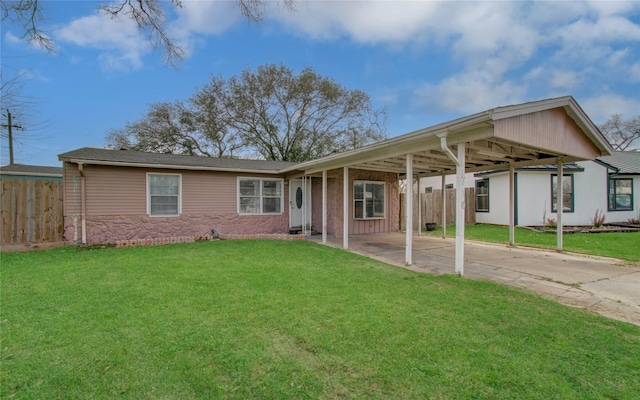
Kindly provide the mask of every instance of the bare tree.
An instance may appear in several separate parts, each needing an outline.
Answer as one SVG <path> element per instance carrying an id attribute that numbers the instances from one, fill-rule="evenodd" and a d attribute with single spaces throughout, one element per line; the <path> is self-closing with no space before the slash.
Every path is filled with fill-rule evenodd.
<path id="1" fill-rule="evenodd" d="M 251 147 L 267 160 L 304 161 L 332 153 L 363 146 L 386 137 L 382 123 L 387 113 L 372 109 L 369 96 L 361 90 L 348 90 L 332 80 L 318 74 L 310 68 L 306 68 L 297 76 L 292 70 L 282 65 L 266 65 L 258 68 L 256 72 L 245 70 L 240 77 L 232 77 L 229 81 L 229 123 L 238 133 L 245 144 Z"/>
<path id="2" fill-rule="evenodd" d="M 620 151 L 632 150 L 640 148 L 640 115 L 637 116 L 628 120 L 624 120 L 622 114 L 613 114 L 607 122 L 600 126 L 600 129 L 615 150 Z"/>
<path id="3" fill-rule="evenodd" d="M 125 148 L 133 150 L 150 152 L 223 157 L 222 156 L 233 156 L 233 148 L 224 141 L 226 127 L 213 118 L 208 118 L 201 108 L 188 109 L 181 101 L 173 103 L 157 103 L 150 106 L 148 114 L 139 121 L 127 124 L 124 128 L 111 131 L 107 137 L 107 142 L 110 148 Z"/>
<path id="4" fill-rule="evenodd" d="M 184 58 L 186 53 L 184 48 L 175 44 L 174 40 L 167 34 L 166 21 L 165 3 L 175 8 L 182 8 L 182 0 L 163 1 L 159 0 L 118 0 L 107 5 L 103 4 L 97 6 L 99 10 L 112 18 L 123 16 L 134 20 L 140 30 L 148 35 L 149 41 L 154 47 L 161 50 L 167 63 L 173 65 Z M 55 52 L 55 45 L 52 39 L 38 27 L 43 20 L 43 0 L 16 0 L 0 2 L 2 11 L 2 21 L 7 19 L 22 25 L 24 31 L 22 38 L 51 52 Z M 264 10 L 265 0 L 236 0 L 242 15 L 252 22 L 260 22 L 264 17 Z M 295 0 L 283 0 L 284 7 L 289 10 L 295 10 Z"/>
<path id="5" fill-rule="evenodd" d="M 0 73 L 0 113 L 1 118 L 0 125 L 0 137 L 2 141 L 2 146 L 8 148 L 9 158 L 13 162 L 13 148 L 30 149 L 32 143 L 43 138 L 39 131 L 48 126 L 48 122 L 41 119 L 40 115 L 37 111 L 39 100 L 25 94 L 24 89 L 31 72 L 27 70 L 15 70 L 3 64 Z"/>
<path id="6" fill-rule="evenodd" d="M 112 132 L 107 137 L 108 146 L 114 148 L 125 147 L 138 150 L 216 156 L 256 155 L 268 160 L 304 161 L 332 153 L 360 147 L 386 137 L 385 126 L 386 114 L 385 110 L 374 110 L 366 93 L 358 90 L 349 90 L 308 68 L 297 75 L 290 69 L 281 65 L 266 65 L 254 71 L 246 70 L 240 75 L 226 80 L 216 77 L 192 96 L 186 103 L 162 104 L 152 105 L 148 114 L 139 121 Z"/>
<path id="7" fill-rule="evenodd" d="M 42 0 L 18 0 L 16 1 L 1 1 L 0 6 L 2 10 L 2 21 L 8 19 L 14 22 L 21 24 L 24 31 L 22 38 L 27 39 L 29 43 L 36 45 L 45 49 L 50 52 L 55 51 L 55 46 L 53 40 L 39 29 L 38 25 L 43 21 L 42 8 Z"/>

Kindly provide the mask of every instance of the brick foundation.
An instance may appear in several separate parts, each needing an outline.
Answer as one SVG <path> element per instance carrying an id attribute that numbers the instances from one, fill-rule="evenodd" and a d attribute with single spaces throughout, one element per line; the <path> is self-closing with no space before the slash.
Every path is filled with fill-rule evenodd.
<path id="1" fill-rule="evenodd" d="M 223 234 L 216 238 L 209 234 L 207 235 L 184 236 L 176 237 L 157 238 L 151 239 L 142 239 L 120 240 L 115 242 L 115 247 L 120 248 L 146 246 L 151 246 L 184 243 L 192 243 L 198 241 L 204 241 L 220 239 L 223 240 L 248 240 L 252 239 L 269 240 L 305 240 L 305 234 L 296 234 L 292 235 L 288 234 Z"/>
<path id="2" fill-rule="evenodd" d="M 213 229 L 217 235 L 247 235 L 251 236 L 270 235 L 285 235 L 288 230 L 288 215 L 284 214 L 268 216 L 258 215 L 246 216 L 235 214 L 223 215 L 182 215 L 178 217 L 150 217 L 145 215 L 113 216 L 88 216 L 87 221 L 87 245 L 115 243 L 119 241 L 144 240 L 159 240 L 177 238 L 201 237 L 212 234 Z M 73 217 L 65 217 L 65 243 L 70 244 L 80 244 L 82 236 L 80 218 Z"/>

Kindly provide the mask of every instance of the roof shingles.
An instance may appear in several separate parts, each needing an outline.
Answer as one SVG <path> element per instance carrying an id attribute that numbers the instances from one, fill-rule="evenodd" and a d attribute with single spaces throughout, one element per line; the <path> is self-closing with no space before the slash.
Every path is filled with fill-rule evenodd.
<path id="1" fill-rule="evenodd" d="M 58 155 L 61 161 L 79 161 L 89 163 L 93 162 L 101 164 L 114 165 L 145 166 L 167 166 L 177 168 L 240 171 L 255 171 L 276 172 L 281 169 L 293 166 L 298 163 L 289 162 L 232 158 L 220 158 L 143 152 L 126 150 L 115 150 L 86 147 Z"/>
<path id="2" fill-rule="evenodd" d="M 617 173 L 622 174 L 640 174 L 640 151 L 617 151 L 608 156 L 598 158 L 598 160 L 618 170 Z"/>
<path id="3" fill-rule="evenodd" d="M 0 167 L 0 174 L 5 175 L 13 175 L 36 176 L 58 176 L 62 177 L 63 173 L 63 169 L 61 167 L 41 166 L 18 164 L 10 164 L 5 166 Z"/>

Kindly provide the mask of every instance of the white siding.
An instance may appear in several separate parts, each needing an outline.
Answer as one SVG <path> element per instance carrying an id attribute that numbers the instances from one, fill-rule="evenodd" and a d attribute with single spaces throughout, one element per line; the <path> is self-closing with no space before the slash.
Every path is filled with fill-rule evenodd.
<path id="1" fill-rule="evenodd" d="M 517 184 L 518 188 L 517 197 L 518 225 L 542 225 L 546 219 L 557 219 L 557 213 L 551 213 L 552 206 L 551 185 L 551 175 L 555 172 L 524 172 L 520 171 L 517 176 Z M 572 224 L 573 214 L 564 212 L 563 215 L 563 224 Z M 506 191 L 499 196 L 508 196 Z M 574 185 L 574 191 L 578 190 Z M 576 195 L 573 199 L 579 199 Z M 578 172 L 576 175 L 582 173 Z"/>
<path id="2" fill-rule="evenodd" d="M 568 225 L 589 225 L 597 209 L 605 213 L 607 223 L 624 222 L 631 218 L 637 218 L 640 208 L 640 177 L 634 177 L 634 191 L 633 195 L 634 207 L 633 211 L 608 211 L 608 176 L 606 168 L 595 162 L 588 161 L 578 163 L 585 171 L 571 173 L 574 177 L 574 213 L 563 212 L 563 224 Z M 557 213 L 551 211 L 551 177 L 556 171 L 518 171 L 517 176 L 517 217 L 518 225 L 522 226 L 541 225 L 544 218 L 557 219 Z M 486 176 L 489 180 L 489 213 L 476 213 L 476 222 L 504 225 L 508 224 L 508 173 L 500 173 Z"/>
<path id="3" fill-rule="evenodd" d="M 476 223 L 483 223 L 505 225 L 509 225 L 509 204 L 508 187 L 509 183 L 508 174 L 502 173 L 500 174 L 492 175 L 479 179 L 489 179 L 489 212 L 476 212 Z M 475 179 L 473 181 L 475 184 Z"/>
<path id="4" fill-rule="evenodd" d="M 433 177 L 420 178 L 420 184 L 421 192 L 424 193 L 426 188 L 431 187 L 434 189 L 441 189 L 441 184 L 442 180 L 441 176 L 433 176 Z M 465 187 L 475 188 L 475 178 L 473 173 L 467 173 L 465 176 L 464 183 Z M 455 188 L 456 179 L 456 175 L 455 174 L 451 175 L 447 175 L 445 178 L 445 185 L 453 184 Z"/>

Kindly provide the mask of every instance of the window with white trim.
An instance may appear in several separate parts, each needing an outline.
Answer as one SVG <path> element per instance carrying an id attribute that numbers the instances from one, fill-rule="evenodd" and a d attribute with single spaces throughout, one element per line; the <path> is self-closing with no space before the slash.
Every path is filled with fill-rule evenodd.
<path id="1" fill-rule="evenodd" d="M 609 182 L 608 211 L 628 211 L 633 210 L 633 179 L 627 178 L 609 178 Z"/>
<path id="2" fill-rule="evenodd" d="M 281 214 L 283 209 L 283 179 L 242 178 L 238 178 L 238 214 Z"/>
<path id="3" fill-rule="evenodd" d="M 353 219 L 385 219 L 385 182 L 358 181 L 354 181 L 354 200 Z"/>
<path id="4" fill-rule="evenodd" d="M 181 174 L 163 174 L 147 173 L 147 211 L 150 216 L 176 216 L 180 214 L 181 210 Z"/>

